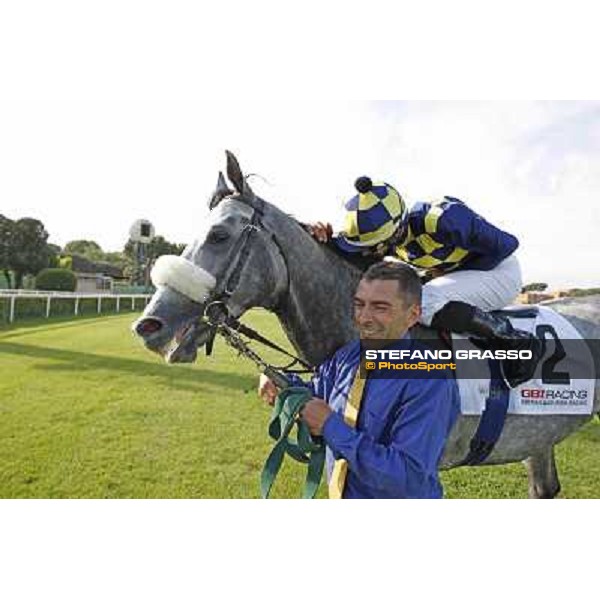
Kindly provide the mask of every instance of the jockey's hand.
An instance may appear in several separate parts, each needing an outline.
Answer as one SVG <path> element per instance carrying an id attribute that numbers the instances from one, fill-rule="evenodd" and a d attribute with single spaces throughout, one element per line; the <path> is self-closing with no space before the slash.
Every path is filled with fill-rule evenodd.
<path id="1" fill-rule="evenodd" d="M 325 422 L 333 411 L 325 401 L 321 398 L 313 397 L 304 407 L 300 415 L 302 419 L 308 426 L 312 435 L 320 436 Z"/>
<path id="2" fill-rule="evenodd" d="M 319 222 L 315 223 L 306 225 L 309 232 L 315 239 L 321 243 L 325 243 L 330 240 L 333 235 L 333 229 L 331 223 L 326 223 Z"/>
<path id="3" fill-rule="evenodd" d="M 258 392 L 259 397 L 263 399 L 268 405 L 273 406 L 279 391 L 274 382 L 264 374 L 261 374 L 259 379 Z"/>

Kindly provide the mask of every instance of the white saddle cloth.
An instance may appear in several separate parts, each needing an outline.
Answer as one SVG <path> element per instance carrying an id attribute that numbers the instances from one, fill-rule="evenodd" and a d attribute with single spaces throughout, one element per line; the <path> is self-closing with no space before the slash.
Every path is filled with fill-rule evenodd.
<path id="1" fill-rule="evenodd" d="M 554 370 L 563 373 L 577 373 L 579 378 L 571 378 L 569 383 L 560 384 L 546 383 L 538 379 L 532 379 L 511 390 L 508 413 L 530 415 L 575 414 L 588 415 L 592 413 L 594 397 L 595 377 L 593 357 L 584 342 L 573 342 L 582 339 L 582 335 L 563 317 L 548 307 L 539 306 L 537 318 L 509 318 L 515 328 L 535 333 L 539 325 L 550 325 L 554 330 L 559 340 L 565 340 L 566 356 L 554 365 Z M 461 401 L 461 413 L 467 415 L 480 415 L 485 407 L 486 400 L 489 394 L 490 379 L 461 379 L 461 361 L 457 361 L 457 376 Z M 556 350 L 556 343 L 550 335 L 546 335 L 546 348 L 540 364 L 552 359 Z M 453 339 L 466 340 L 461 336 L 453 334 Z M 514 306 L 509 308 L 514 311 L 522 307 Z M 461 341 L 461 348 L 470 342 Z M 570 352 L 574 347 L 577 352 Z"/>

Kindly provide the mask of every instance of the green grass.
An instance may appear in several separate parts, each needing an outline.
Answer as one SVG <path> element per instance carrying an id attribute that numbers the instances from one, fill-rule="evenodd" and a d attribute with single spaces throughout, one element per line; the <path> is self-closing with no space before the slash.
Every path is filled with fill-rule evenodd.
<path id="1" fill-rule="evenodd" d="M 159 357 L 147 352 L 128 330 L 134 314 L 18 323 L 0 328 L 0 498 L 224 498 L 257 497 L 259 472 L 271 446 L 266 431 L 270 411 L 255 395 L 257 373 L 253 365 L 238 356 L 218 341 L 213 356 L 191 365 L 167 366 Z M 594 421 L 560 446 L 557 452 L 564 497 L 600 498 L 600 426 Z M 527 482 L 524 467 L 520 464 L 496 467 L 462 468 L 442 474 L 448 498 L 526 498 Z M 304 473 L 302 467 L 288 460 L 273 490 L 273 497 L 299 497 Z M 273 317 L 263 312 L 253 312 L 249 321 L 281 343 L 285 340 Z M 323 485 L 319 496 L 326 497 Z"/>

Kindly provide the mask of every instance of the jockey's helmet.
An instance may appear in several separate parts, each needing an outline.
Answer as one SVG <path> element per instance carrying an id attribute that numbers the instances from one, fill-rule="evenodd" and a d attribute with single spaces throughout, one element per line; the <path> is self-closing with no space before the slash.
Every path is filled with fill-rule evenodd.
<path id="1" fill-rule="evenodd" d="M 392 186 L 384 182 L 373 183 L 369 177 L 364 176 L 358 178 L 355 183 L 355 187 L 358 193 L 345 203 L 346 214 L 344 228 L 335 239 L 335 243 L 343 250 L 347 252 L 358 252 L 367 248 L 375 247 L 384 242 L 388 242 L 405 223 L 408 216 L 408 211 L 405 203 L 398 191 Z"/>

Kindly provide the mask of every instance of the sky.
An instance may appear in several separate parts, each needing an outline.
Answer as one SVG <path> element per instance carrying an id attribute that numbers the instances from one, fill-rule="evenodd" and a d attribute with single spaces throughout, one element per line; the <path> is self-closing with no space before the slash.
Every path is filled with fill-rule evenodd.
<path id="1" fill-rule="evenodd" d="M 0 97 L 0 213 L 12 218 L 31 217 L 41 219 L 50 235 L 49 241 L 62 246 L 73 239 L 95 239 L 106 252 L 123 249 L 131 224 L 140 217 L 151 221 L 157 233 L 178 244 L 193 240 L 207 214 L 207 199 L 215 185 L 219 169 L 225 169 L 224 149 L 235 151 L 245 172 L 260 174 L 251 183 L 260 195 L 304 221 L 325 220 L 341 225 L 343 202 L 355 193 L 351 184 L 361 174 L 393 184 L 410 203 L 450 195 L 460 198 L 493 223 L 515 234 L 520 240 L 519 254 L 526 282 L 543 281 L 554 287 L 600 287 L 600 276 L 595 262 L 600 256 L 600 212 L 597 207 L 600 184 L 600 101 L 546 101 L 382 100 L 322 99 L 320 94 L 267 96 L 220 82 L 214 85 L 193 73 L 198 61 L 185 36 L 146 14 L 125 11 L 120 21 L 107 13 L 77 12 L 77 3 L 57 3 L 65 10 L 40 8 L 34 15 L 16 7 L 0 22 L 0 75 L 4 92 Z M 64 24 L 67 7 L 70 21 Z M 74 18 L 81 26 L 71 27 Z"/>

